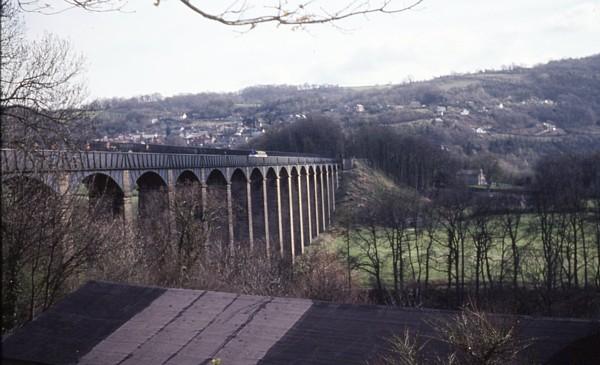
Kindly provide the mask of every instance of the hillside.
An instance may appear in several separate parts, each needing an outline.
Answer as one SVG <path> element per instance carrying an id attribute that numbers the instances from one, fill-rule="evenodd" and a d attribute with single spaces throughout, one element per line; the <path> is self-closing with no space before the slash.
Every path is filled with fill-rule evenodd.
<path id="1" fill-rule="evenodd" d="M 124 139 L 133 134 L 141 134 L 170 143 L 199 143 L 230 147 L 242 144 L 269 129 L 317 114 L 339 122 L 348 130 L 367 124 L 386 125 L 406 133 L 424 135 L 444 149 L 461 156 L 491 155 L 499 157 L 508 169 L 527 170 L 530 164 L 542 154 L 563 151 L 589 150 L 600 146 L 600 54 L 585 58 L 556 61 L 531 68 L 515 68 L 441 77 L 428 81 L 391 85 L 351 88 L 326 85 L 282 86 L 260 86 L 250 87 L 235 93 L 210 93 L 182 95 L 164 98 L 157 94 L 129 99 L 114 99 L 98 101 L 92 105 L 98 111 L 95 124 L 97 136 L 113 139 L 120 135 Z"/>
<path id="2" fill-rule="evenodd" d="M 365 161 L 359 160 L 355 160 L 353 164 L 353 168 L 348 170 L 343 170 L 343 179 L 344 183 L 341 186 L 337 203 L 337 211 L 343 215 L 349 211 L 365 204 L 374 194 L 378 189 L 401 189 L 398 185 L 394 183 L 392 179 L 381 172 L 369 167 Z"/>

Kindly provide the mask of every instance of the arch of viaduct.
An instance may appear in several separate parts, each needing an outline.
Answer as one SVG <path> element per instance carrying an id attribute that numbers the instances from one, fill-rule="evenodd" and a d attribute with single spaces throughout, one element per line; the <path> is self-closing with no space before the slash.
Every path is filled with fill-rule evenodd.
<path id="1" fill-rule="evenodd" d="M 25 155 L 15 150 L 3 149 L 2 157 L 3 181 L 20 174 L 40 181 L 56 192 L 61 194 L 79 191 L 84 186 L 90 200 L 105 200 L 114 216 L 121 216 L 130 224 L 159 212 L 147 211 L 165 209 L 174 201 L 176 192 L 183 186 L 191 186 L 197 190 L 202 209 L 206 209 L 207 202 L 214 200 L 222 202 L 223 214 L 219 214 L 226 229 L 221 229 L 214 238 L 233 249 L 238 245 L 264 246 L 268 254 L 278 252 L 283 257 L 293 257 L 304 252 L 305 247 L 330 225 L 335 206 L 335 193 L 339 186 L 339 166 L 335 159 L 315 157 L 287 157 L 283 156 L 263 157 L 236 155 L 203 155 L 89 151 L 83 152 L 39 151 L 34 155 Z M 153 194 L 163 194 L 163 205 L 149 205 L 147 199 Z"/>

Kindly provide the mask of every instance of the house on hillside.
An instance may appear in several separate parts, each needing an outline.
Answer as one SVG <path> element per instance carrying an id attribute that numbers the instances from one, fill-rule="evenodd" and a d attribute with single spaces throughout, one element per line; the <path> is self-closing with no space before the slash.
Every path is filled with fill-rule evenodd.
<path id="1" fill-rule="evenodd" d="M 488 184 L 487 180 L 482 169 L 477 170 L 473 169 L 462 169 L 464 170 L 459 170 L 456 174 L 457 181 L 466 185 L 471 185 L 484 186 Z"/>

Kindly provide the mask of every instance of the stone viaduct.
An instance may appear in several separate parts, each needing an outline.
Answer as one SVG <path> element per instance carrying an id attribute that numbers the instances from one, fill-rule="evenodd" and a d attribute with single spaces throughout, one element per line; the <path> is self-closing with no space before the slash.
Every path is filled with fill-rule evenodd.
<path id="1" fill-rule="evenodd" d="M 2 149 L 3 184 L 16 175 L 34 179 L 60 194 L 86 194 L 90 202 L 97 202 L 114 217 L 121 217 L 130 225 L 168 208 L 178 190 L 185 186 L 192 186 L 203 210 L 212 200 L 221 203 L 222 212 L 217 212 L 216 217 L 222 221 L 221 229 L 211 238 L 232 249 L 239 243 L 251 247 L 264 246 L 268 254 L 278 253 L 283 257 L 294 257 L 304 252 L 305 247 L 330 225 L 335 205 L 335 193 L 339 186 L 339 166 L 335 159 L 307 156 L 230 155 L 94 151 L 77 152 L 55 151 L 38 151 L 33 155 L 26 155 L 16 150 Z M 150 198 L 160 196 L 162 204 L 150 204 Z"/>

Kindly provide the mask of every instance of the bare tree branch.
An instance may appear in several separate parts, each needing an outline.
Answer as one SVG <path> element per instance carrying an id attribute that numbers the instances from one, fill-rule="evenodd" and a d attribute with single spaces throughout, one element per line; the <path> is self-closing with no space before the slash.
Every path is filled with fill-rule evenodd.
<path id="1" fill-rule="evenodd" d="M 349 1 L 337 7 L 319 0 L 299 1 L 290 1 L 274 0 L 264 5 L 256 6 L 255 2 L 243 0 L 234 0 L 218 9 L 211 10 L 208 5 L 197 0 L 178 0 L 184 5 L 195 13 L 206 19 L 229 26 L 254 28 L 260 24 L 267 23 L 275 24 L 279 26 L 291 26 L 295 28 L 302 28 L 309 25 L 333 23 L 349 18 L 361 15 L 378 14 L 394 14 L 408 11 L 420 5 L 424 0 L 380 0 L 373 3 L 369 1 Z M 32 11 L 47 14 L 56 14 L 74 8 L 78 8 L 93 12 L 122 11 L 127 4 L 127 0 L 65 0 L 59 1 L 63 6 L 37 0 L 17 0 L 20 8 L 26 11 Z M 153 0 L 154 6 L 159 6 L 162 0 Z"/>
<path id="2" fill-rule="evenodd" d="M 331 11 L 322 7 L 316 9 L 318 1 L 311 1 L 295 5 L 285 6 L 280 3 L 278 6 L 272 7 L 272 13 L 267 12 L 254 16 L 244 16 L 244 7 L 236 11 L 227 10 L 219 14 L 207 12 L 204 8 L 199 6 L 192 0 L 179 0 L 185 5 L 196 13 L 207 19 L 212 20 L 230 26 L 248 26 L 253 28 L 262 23 L 274 23 L 278 25 L 301 26 L 316 24 L 332 23 L 341 20 L 359 15 L 365 15 L 377 13 L 392 14 L 403 12 L 413 9 L 425 0 L 417 0 L 413 1 L 407 5 L 399 7 L 393 7 L 394 0 L 386 0 L 373 6 L 367 1 L 361 3 L 354 1 L 347 4 L 342 8 Z"/>
<path id="3" fill-rule="evenodd" d="M 0 115 L 2 123 L 2 145 L 14 147 L 42 147 L 47 148 L 54 144 L 64 145 L 67 140 L 71 138 L 73 123 L 82 119 L 86 112 L 80 108 L 85 96 L 85 88 L 82 78 L 83 58 L 73 52 L 68 42 L 49 34 L 36 41 L 27 41 L 24 36 L 22 19 L 19 13 L 20 2 L 16 3 L 10 0 L 3 0 L 0 14 L 2 21 L 1 46 Z"/>

